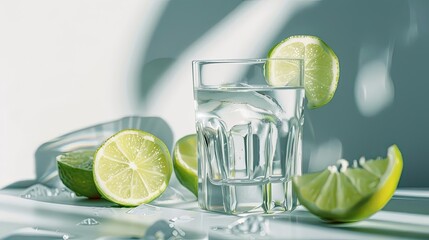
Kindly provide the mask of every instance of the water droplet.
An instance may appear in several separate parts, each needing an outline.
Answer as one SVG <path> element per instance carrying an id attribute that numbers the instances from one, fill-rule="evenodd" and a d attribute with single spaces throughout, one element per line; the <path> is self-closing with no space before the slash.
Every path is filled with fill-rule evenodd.
<path id="1" fill-rule="evenodd" d="M 227 227 L 223 226 L 219 226 L 211 227 L 211 230 L 216 231 L 222 231 L 230 234 L 239 235 L 254 235 L 256 234 L 262 237 L 266 236 L 268 232 L 269 228 L 268 229 L 268 224 L 265 219 L 261 216 L 250 216 L 248 217 L 242 218 L 234 222 Z"/>
<path id="2" fill-rule="evenodd" d="M 76 194 L 72 191 L 67 188 L 55 188 L 50 191 L 53 191 L 53 196 L 59 197 L 74 198 L 76 197 Z"/>
<path id="3" fill-rule="evenodd" d="M 89 226 L 95 225 L 98 225 L 99 223 L 98 221 L 93 218 L 87 218 L 83 220 L 76 225 L 80 225 Z"/>
<path id="4" fill-rule="evenodd" d="M 41 184 L 36 184 L 26 189 L 21 193 L 21 197 L 29 199 L 34 199 L 42 197 L 50 197 L 53 195 L 51 189 Z"/>
<path id="5" fill-rule="evenodd" d="M 75 193 L 66 188 L 50 188 L 42 184 L 35 184 L 28 188 L 23 191 L 20 196 L 27 199 L 34 199 L 34 200 L 50 198 L 54 197 L 63 198 L 72 198 L 76 197 Z"/>

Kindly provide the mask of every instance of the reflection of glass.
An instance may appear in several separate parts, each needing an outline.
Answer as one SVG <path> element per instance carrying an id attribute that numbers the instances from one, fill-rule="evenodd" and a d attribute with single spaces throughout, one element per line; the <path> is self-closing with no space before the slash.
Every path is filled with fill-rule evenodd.
<path id="1" fill-rule="evenodd" d="M 267 82 L 275 81 L 267 78 L 279 77 L 277 72 L 266 72 L 266 65 L 272 63 L 281 66 L 293 65 L 298 67 L 298 73 L 302 73 L 302 61 L 289 59 L 249 59 L 243 60 L 209 61 L 194 61 L 193 66 L 194 88 L 194 94 L 196 106 L 196 126 L 198 138 L 198 160 L 199 190 L 198 197 L 199 205 L 204 209 L 231 214 L 262 213 L 273 213 L 293 210 L 297 206 L 297 201 L 292 191 L 291 184 L 291 176 L 300 173 L 302 149 L 301 136 L 303 121 L 303 108 L 305 92 L 303 86 L 302 74 L 296 74 L 296 79 L 290 81 L 282 86 L 270 86 Z M 280 72 L 287 75 L 288 70 Z"/>

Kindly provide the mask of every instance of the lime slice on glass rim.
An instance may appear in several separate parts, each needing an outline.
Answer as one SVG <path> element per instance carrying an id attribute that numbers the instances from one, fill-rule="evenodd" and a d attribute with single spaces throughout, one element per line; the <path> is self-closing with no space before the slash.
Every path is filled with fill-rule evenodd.
<path id="1" fill-rule="evenodd" d="M 314 109 L 323 106 L 329 102 L 333 97 L 337 87 L 339 78 L 339 62 L 337 57 L 333 50 L 324 42 L 319 38 L 315 36 L 301 35 L 297 35 L 286 38 L 271 49 L 268 54 L 268 59 L 280 59 L 284 58 L 297 59 L 304 59 L 304 85 L 309 108 Z M 290 86 L 291 81 L 296 81 L 300 75 L 300 69 L 297 65 L 290 62 L 280 61 L 268 61 L 266 68 L 266 74 L 268 83 L 273 86 Z"/>
<path id="2" fill-rule="evenodd" d="M 99 147 L 94 156 L 93 177 L 98 190 L 104 198 L 108 200 L 123 206 L 137 206 L 141 204 L 150 202 L 162 194 L 167 187 L 171 176 L 173 167 L 169 151 L 165 144 L 161 140 L 149 133 L 139 130 L 129 129 L 118 132 L 107 140 Z"/>
<path id="3" fill-rule="evenodd" d="M 198 182 L 197 159 L 197 139 L 196 134 L 191 134 L 193 135 L 188 135 L 178 140 L 174 148 L 173 155 L 173 160 L 174 170 L 177 178 L 181 184 L 189 190 L 196 196 L 198 196 Z"/>
<path id="4" fill-rule="evenodd" d="M 61 180 L 65 186 L 74 192 L 79 196 L 83 196 L 87 197 L 91 199 L 96 199 L 101 197 L 97 189 L 93 179 L 93 162 L 94 150 L 76 150 L 78 151 L 67 152 L 56 157 L 57 161 L 58 173 Z"/>
<path id="5" fill-rule="evenodd" d="M 387 152 L 387 158 L 366 161 L 363 157 L 359 161 L 355 161 L 352 168 L 348 168 L 348 162 L 345 160 L 339 160 L 340 167 L 332 166 L 321 172 L 311 173 L 293 177 L 293 188 L 301 204 L 307 208 L 310 212 L 325 220 L 336 222 L 349 222 L 358 221 L 367 218 L 383 208 L 394 194 L 400 178 L 403 166 L 402 154 L 396 145 L 392 145 Z"/>

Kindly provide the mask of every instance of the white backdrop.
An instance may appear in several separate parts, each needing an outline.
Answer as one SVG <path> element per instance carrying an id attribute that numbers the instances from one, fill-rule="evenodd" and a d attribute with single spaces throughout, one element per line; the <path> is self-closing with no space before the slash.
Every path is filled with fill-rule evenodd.
<path id="1" fill-rule="evenodd" d="M 84 0 L 63 1 L 51 0 L 0 0 L 0 188 L 16 181 L 35 178 L 34 154 L 38 146 L 55 137 L 81 128 L 131 115 L 162 117 L 171 127 L 175 140 L 194 131 L 194 121 L 191 74 L 191 59 L 265 57 L 271 46 L 290 35 L 306 34 L 319 36 L 332 47 L 340 59 L 341 75 L 336 95 L 329 105 L 320 109 L 306 112 L 304 136 L 304 167 L 310 170 L 318 170 L 342 157 L 352 160 L 363 155 L 370 157 L 383 156 L 388 146 L 394 143 L 398 144 L 404 156 L 404 171 L 400 186 L 429 186 L 426 171 L 429 167 L 427 142 L 429 115 L 426 99 L 429 82 L 427 78 L 427 57 L 429 53 L 429 1 L 413 0 L 368 0 L 354 1 L 332 0 L 309 1 L 259 0 L 252 1 L 232 0 L 203 1 L 197 0 L 132 0 L 128 1 Z"/>
<path id="2" fill-rule="evenodd" d="M 0 150 L 0 186 L 19 180 L 34 178 L 34 152 L 40 144 L 60 135 L 80 128 L 118 118 L 133 113 L 131 100 L 128 93 L 131 86 L 129 79 L 135 57 L 136 48 L 141 48 L 145 43 L 162 5 L 153 1 L 64 1 L 42 0 L 40 1 L 0 1 Z"/>
<path id="3" fill-rule="evenodd" d="M 294 3 L 286 4 L 281 1 L 275 1 L 268 5 L 260 1 L 250 1 L 243 4 L 190 48 L 177 57 L 176 64 L 162 76 L 148 95 L 144 103 L 137 103 L 134 90 L 138 69 L 145 60 L 143 54 L 151 35 L 168 1 L 61 1 L 47 0 L 37 1 L 0 1 L 0 147 L 0 188 L 15 181 L 34 178 L 34 152 L 40 144 L 63 134 L 77 129 L 129 115 L 159 116 L 165 119 L 172 128 L 175 138 L 194 132 L 194 124 L 191 73 L 191 60 L 197 58 L 258 57 L 270 43 L 272 36 L 278 32 L 281 25 L 298 5 Z M 248 24 L 243 26 L 239 20 L 249 16 L 255 17 L 248 20 Z M 243 41 L 241 37 L 258 40 L 256 44 L 252 41 Z M 253 31 L 257 27 L 261 31 Z"/>

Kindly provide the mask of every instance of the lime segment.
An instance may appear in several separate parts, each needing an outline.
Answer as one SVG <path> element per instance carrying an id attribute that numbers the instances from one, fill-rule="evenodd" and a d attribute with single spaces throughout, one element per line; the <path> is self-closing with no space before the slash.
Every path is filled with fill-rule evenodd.
<path id="1" fill-rule="evenodd" d="M 320 107 L 328 103 L 333 97 L 338 84 L 339 74 L 339 62 L 337 56 L 329 46 L 319 38 L 314 36 L 300 35 L 296 36 L 292 36 L 283 40 L 271 49 L 268 54 L 268 58 L 273 59 L 281 58 L 300 59 L 304 59 L 304 85 L 306 92 L 306 97 L 308 101 L 308 107 L 312 109 Z M 282 61 L 271 61 L 267 68 L 268 83 L 274 86 L 296 86 L 294 82 L 300 75 L 300 69 L 296 64 L 286 63 Z"/>
<path id="2" fill-rule="evenodd" d="M 120 205 L 127 206 L 135 206 L 152 201 L 164 192 L 169 182 L 173 168 L 170 155 L 167 147 L 162 141 L 153 135 L 143 131 L 131 129 L 127 129 L 119 132 L 111 137 L 102 144 L 95 154 L 93 172 L 94 176 L 94 180 L 99 191 L 105 198 Z"/>
<path id="3" fill-rule="evenodd" d="M 175 146 L 173 156 L 173 161 L 175 173 L 180 183 L 192 192 L 196 197 L 198 194 L 198 184 L 197 161 L 197 144 L 196 134 L 192 134 L 184 137 L 178 140 Z"/>
<path id="4" fill-rule="evenodd" d="M 307 174 L 293 177 L 293 188 L 297 195 L 300 202 L 312 213 L 326 220 L 338 222 L 349 222 L 361 220 L 369 217 L 384 207 L 393 195 L 399 181 L 401 175 L 403 164 L 402 156 L 397 146 L 394 145 L 388 148 L 388 158 L 364 161 L 363 157 L 359 162 L 355 162 L 354 167 L 348 168 L 346 160 L 340 160 L 340 167 L 332 166 L 321 172 Z"/>
<path id="5" fill-rule="evenodd" d="M 99 198 L 101 197 L 97 189 L 93 179 L 93 174 L 92 170 L 93 166 L 93 160 L 94 150 L 81 150 L 79 151 L 75 151 L 62 154 L 57 157 L 57 163 L 59 176 L 64 185 L 74 192 L 79 196 L 85 196 L 89 198 Z"/>

